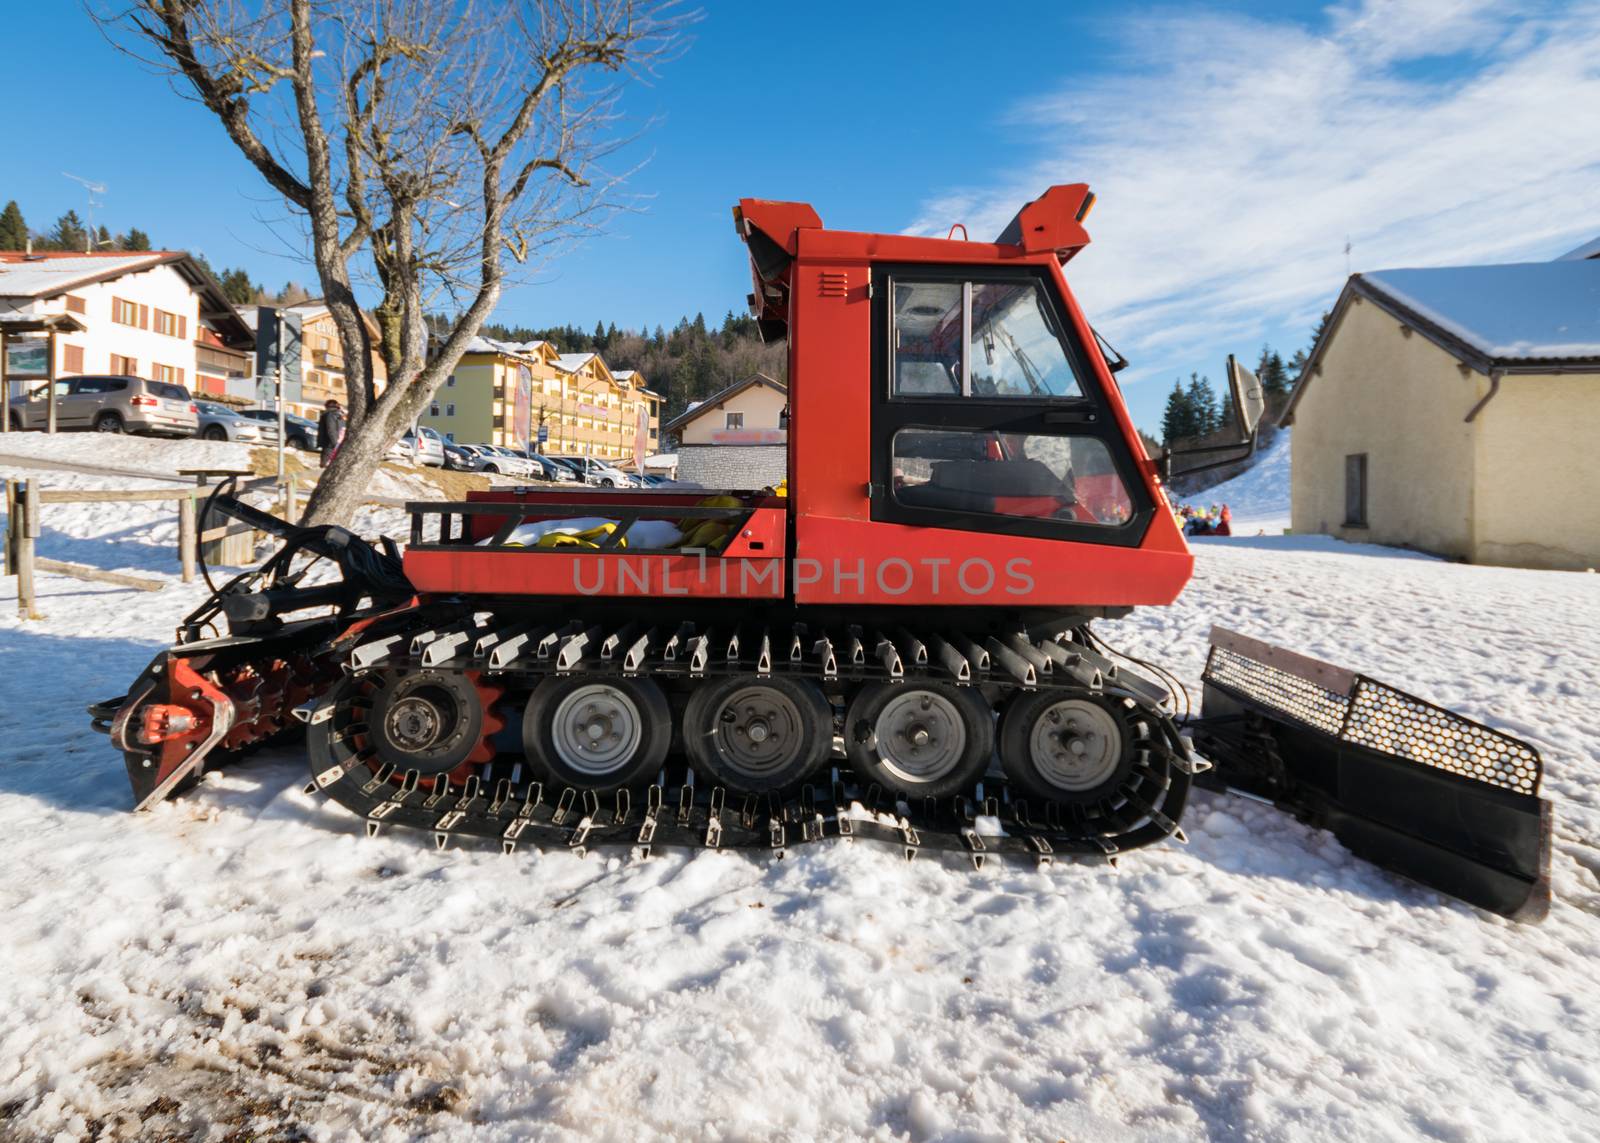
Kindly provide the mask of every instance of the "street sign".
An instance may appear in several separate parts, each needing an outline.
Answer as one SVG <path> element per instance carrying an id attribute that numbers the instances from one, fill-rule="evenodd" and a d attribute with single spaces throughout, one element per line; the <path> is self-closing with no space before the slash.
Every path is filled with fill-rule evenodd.
<path id="1" fill-rule="evenodd" d="M 542 424 L 538 426 L 537 435 L 538 443 L 542 446 L 548 442 L 549 436 L 549 430 L 548 425 Z"/>

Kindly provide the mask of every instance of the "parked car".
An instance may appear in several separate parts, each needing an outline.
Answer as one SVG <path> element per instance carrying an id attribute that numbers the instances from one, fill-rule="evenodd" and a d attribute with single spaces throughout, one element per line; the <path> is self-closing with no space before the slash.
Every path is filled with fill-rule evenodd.
<path id="1" fill-rule="evenodd" d="M 605 461 L 585 456 L 557 458 L 567 463 L 587 484 L 609 487 L 622 488 L 636 487 L 635 479 Z"/>
<path id="2" fill-rule="evenodd" d="M 390 445 L 385 454 L 384 459 L 398 463 L 415 464 L 416 460 L 412 434 L 408 431 L 407 433 Z"/>
<path id="3" fill-rule="evenodd" d="M 286 442 L 290 447 L 307 451 L 318 449 L 318 432 L 316 422 L 294 414 L 285 414 Z M 278 438 L 278 414 L 275 409 L 240 409 L 240 415 L 263 424 L 263 441 L 276 445 Z"/>
<path id="4" fill-rule="evenodd" d="M 416 463 L 440 469 L 445 466 L 445 439 L 434 430 L 422 424 L 416 432 L 416 437 L 411 444 L 411 448 L 416 454 Z"/>
<path id="5" fill-rule="evenodd" d="M 661 474 L 645 473 L 640 478 L 643 487 L 651 488 L 672 486 L 675 482 L 670 478 Z"/>
<path id="6" fill-rule="evenodd" d="M 505 446 L 482 445 L 478 447 L 487 453 L 482 471 L 531 478 L 537 476 L 535 464 L 525 456 Z"/>
<path id="7" fill-rule="evenodd" d="M 178 436 L 193 436 L 199 424 L 198 412 L 189 391 L 182 385 L 127 376 L 92 376 L 69 377 L 54 382 L 58 428 L 87 428 L 110 433 L 136 432 Z M 30 393 L 13 396 L 10 400 L 12 423 L 23 429 L 45 429 L 48 423 L 47 386 L 41 385 Z"/>
<path id="8" fill-rule="evenodd" d="M 237 410 L 214 402 L 198 400 L 195 403 L 199 417 L 198 436 L 206 440 L 257 443 L 263 439 L 264 431 L 260 422 L 241 416 Z"/>
<path id="9" fill-rule="evenodd" d="M 537 463 L 543 471 L 542 479 L 559 482 L 574 482 L 579 479 L 576 473 L 567 466 L 557 463 L 555 459 L 528 448 L 526 454 L 529 459 Z"/>
<path id="10" fill-rule="evenodd" d="M 444 467 L 451 470 L 462 471 L 470 471 L 474 469 L 474 456 L 466 450 L 465 446 L 459 445 L 454 442 L 447 441 L 443 443 Z"/>

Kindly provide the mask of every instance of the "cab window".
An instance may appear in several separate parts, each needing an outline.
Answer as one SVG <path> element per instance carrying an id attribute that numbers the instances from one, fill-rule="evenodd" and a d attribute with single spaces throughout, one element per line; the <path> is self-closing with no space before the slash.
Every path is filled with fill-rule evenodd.
<path id="1" fill-rule="evenodd" d="M 1103 440 L 1090 436 L 1041 433 L 1012 433 L 992 430 L 908 428 L 895 432 L 892 443 L 892 491 L 896 502 L 910 507 L 1027 518 L 1112 527 L 1125 525 L 1133 516 L 1133 504 Z"/>
<path id="2" fill-rule="evenodd" d="M 1031 280 L 920 280 L 896 278 L 893 283 L 891 396 L 898 397 L 960 397 L 984 400 L 1082 399 L 1085 392 L 1075 372 L 1055 316 L 1039 284 Z"/>

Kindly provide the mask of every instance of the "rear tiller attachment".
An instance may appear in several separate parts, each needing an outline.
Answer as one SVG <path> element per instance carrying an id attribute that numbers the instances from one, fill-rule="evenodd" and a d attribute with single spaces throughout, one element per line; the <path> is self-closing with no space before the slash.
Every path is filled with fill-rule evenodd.
<path id="1" fill-rule="evenodd" d="M 1189 725 L 1197 750 L 1216 764 L 1198 783 L 1261 799 L 1331 832 L 1354 853 L 1378 865 L 1493 912 L 1536 920 L 1548 910 L 1551 808 L 1538 794 L 1543 769 L 1539 753 L 1527 743 L 1370 678 L 1221 628 L 1213 628 L 1205 672 L 1202 718 Z"/>

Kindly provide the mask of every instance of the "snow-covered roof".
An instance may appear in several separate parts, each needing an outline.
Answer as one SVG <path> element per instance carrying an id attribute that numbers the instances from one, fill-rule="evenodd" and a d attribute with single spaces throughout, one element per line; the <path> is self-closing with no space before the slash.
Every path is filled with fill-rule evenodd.
<path id="1" fill-rule="evenodd" d="M 170 252 L 152 252 L 112 254 L 79 254 L 50 253 L 33 255 L 31 259 L 22 253 L 7 252 L 0 255 L 0 296 L 17 297 L 52 296 L 80 285 L 154 267 L 175 257 Z"/>
<path id="2" fill-rule="evenodd" d="M 1559 261 L 1574 261 L 1590 259 L 1600 259 L 1600 237 L 1596 238 L 1561 255 L 1555 260 Z"/>
<path id="3" fill-rule="evenodd" d="M 520 344 L 508 342 L 480 335 L 472 337 L 464 353 L 493 353 L 511 356 L 526 356 L 530 351 L 527 346 L 537 345 L 537 342 Z"/>
<path id="4" fill-rule="evenodd" d="M 1401 269 L 1358 275 L 1364 284 L 1494 362 L 1538 362 L 1600 357 L 1600 261 L 1578 260 L 1430 269 Z"/>
<path id="5" fill-rule="evenodd" d="M 1470 368 L 1486 374 L 1497 371 L 1533 374 L 1560 371 L 1600 372 L 1600 259 L 1478 266 L 1390 270 L 1351 275 L 1305 365 L 1279 423 L 1290 426 L 1301 397 L 1321 369 L 1322 358 L 1351 303 L 1366 298 Z"/>
<path id="6" fill-rule="evenodd" d="M 566 372 L 576 372 L 597 356 L 594 352 L 563 354 L 559 355 L 555 363 L 557 367 Z"/>

